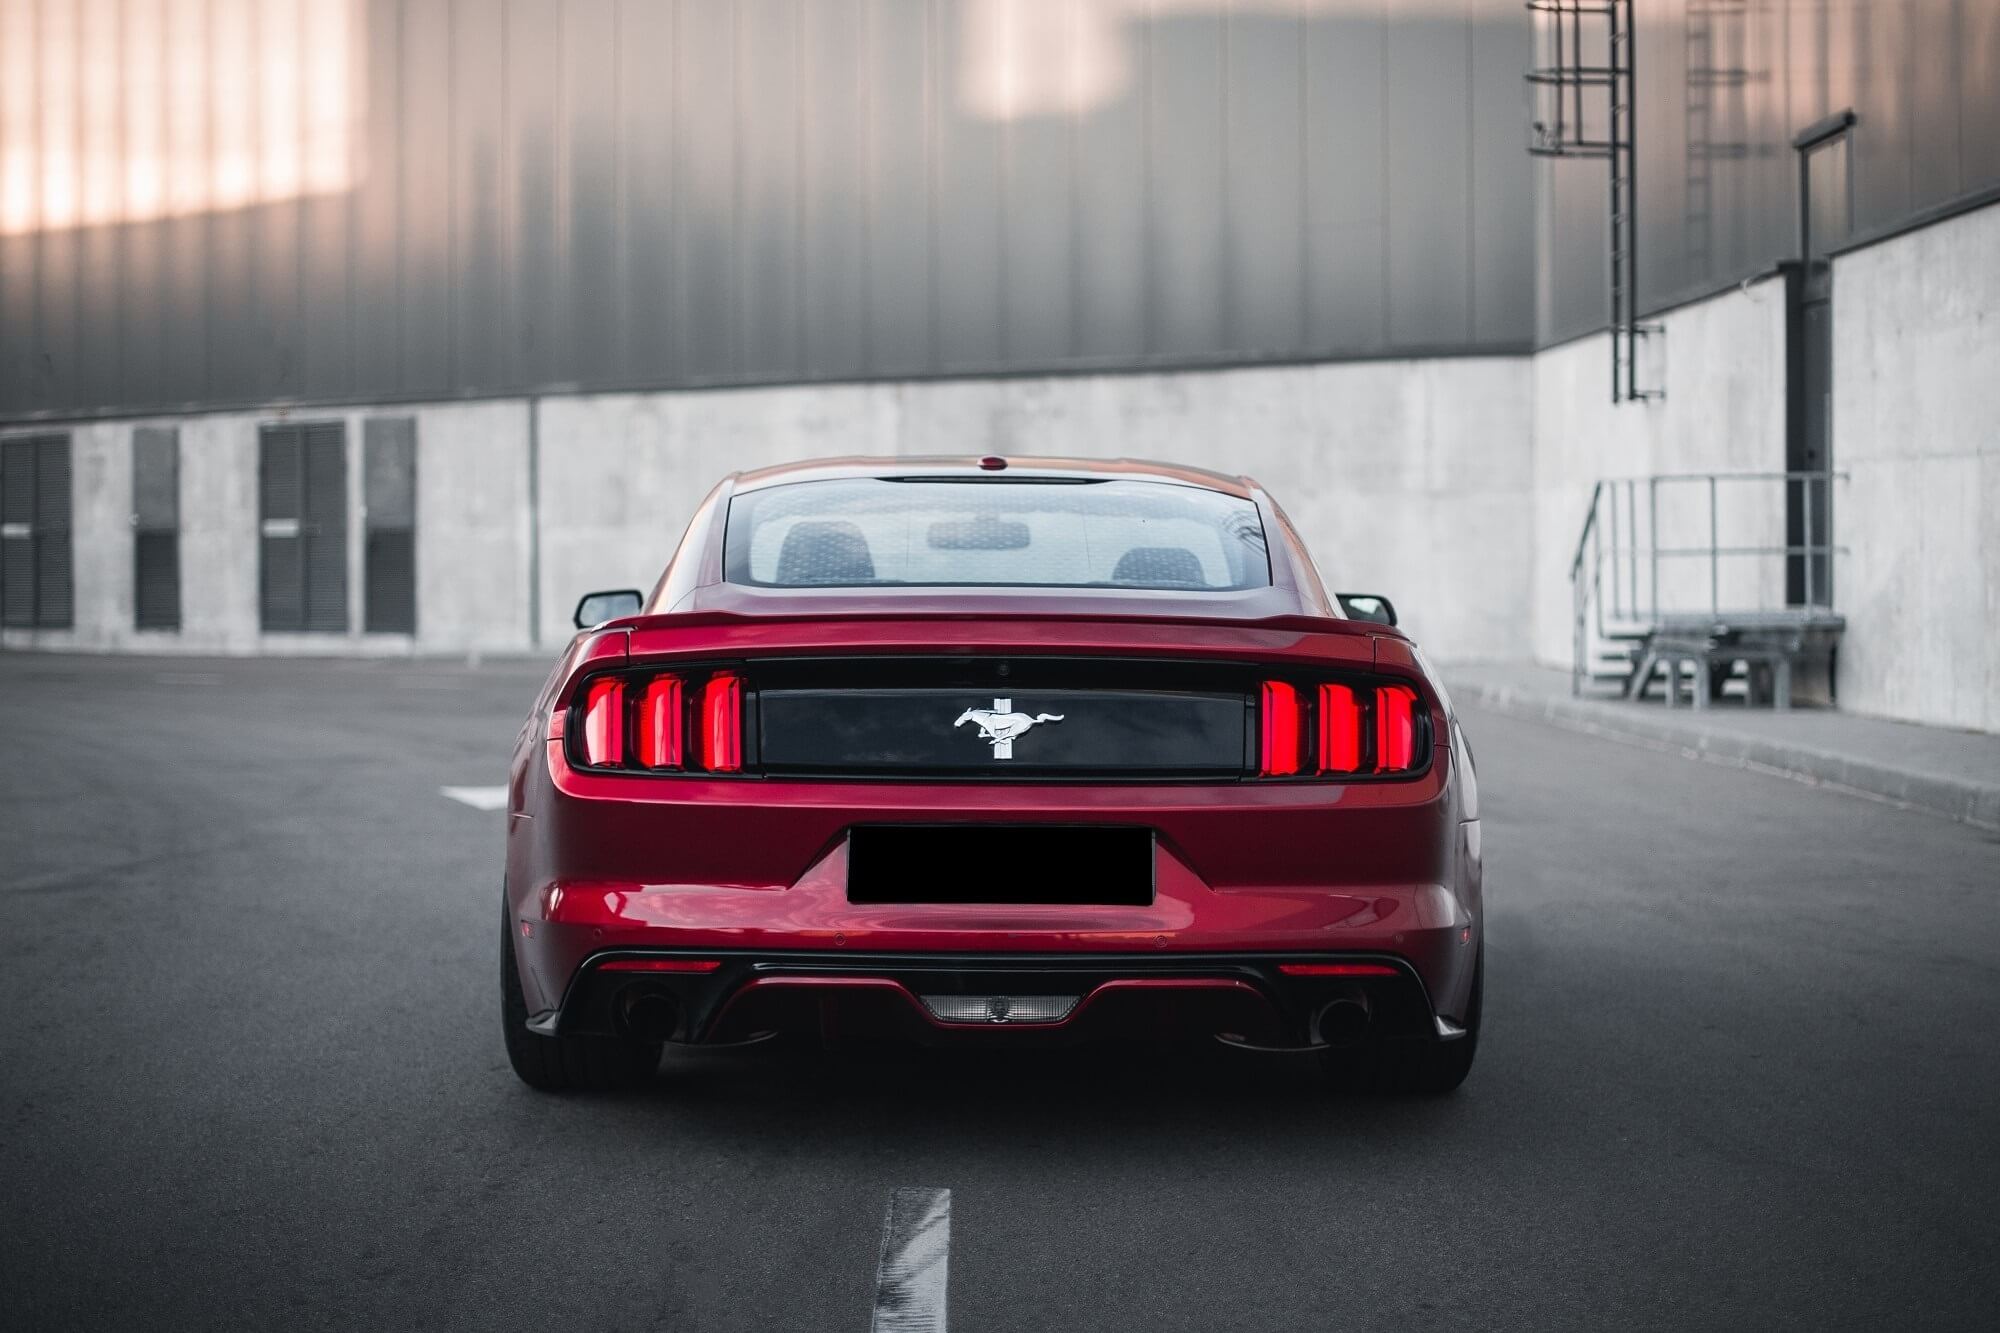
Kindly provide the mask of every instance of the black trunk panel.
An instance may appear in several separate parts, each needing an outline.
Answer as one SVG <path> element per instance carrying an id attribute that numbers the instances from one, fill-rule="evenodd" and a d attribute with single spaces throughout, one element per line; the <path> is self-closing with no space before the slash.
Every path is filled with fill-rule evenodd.
<path id="1" fill-rule="evenodd" d="M 759 754 L 765 771 L 775 774 L 933 774 L 1006 778 L 1036 774 L 1237 777 L 1244 773 L 1250 713 L 1246 695 L 1151 690 L 1045 689 L 999 692 L 989 686 L 983 691 L 972 688 L 804 689 L 759 691 Z"/>

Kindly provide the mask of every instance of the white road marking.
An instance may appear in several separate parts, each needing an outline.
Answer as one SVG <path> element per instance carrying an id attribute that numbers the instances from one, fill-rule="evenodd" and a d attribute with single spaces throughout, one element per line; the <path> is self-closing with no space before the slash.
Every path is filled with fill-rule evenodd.
<path id="1" fill-rule="evenodd" d="M 871 1333 L 946 1333 L 948 1266 L 950 1238 L 950 1191 L 946 1189 L 904 1188 L 892 1191 L 885 1220 Z"/>
<path id="2" fill-rule="evenodd" d="M 504 809 L 507 803 L 508 791 L 506 786 L 476 787 L 445 786 L 440 789 L 442 795 L 478 810 L 493 811 Z"/>

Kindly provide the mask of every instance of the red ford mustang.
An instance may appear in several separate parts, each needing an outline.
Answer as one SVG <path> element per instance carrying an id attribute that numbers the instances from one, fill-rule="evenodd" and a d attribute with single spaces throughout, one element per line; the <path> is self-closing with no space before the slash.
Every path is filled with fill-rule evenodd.
<path id="1" fill-rule="evenodd" d="M 1382 598 L 1327 594 L 1289 520 L 1253 482 L 1164 464 L 987 458 L 838 460 L 731 475 L 705 499 L 654 592 L 594 593 L 522 731 L 511 768 L 501 981 L 505 1044 L 517 1075 L 537 1088 L 610 1088 L 650 1079 L 666 1042 L 719 1046 L 793 1033 L 1016 1043 L 1167 1032 L 1262 1050 L 1314 1051 L 1346 1088 L 1448 1092 L 1469 1072 L 1480 1026 L 1483 925 L 1478 811 L 1472 762 L 1446 696 Z"/>

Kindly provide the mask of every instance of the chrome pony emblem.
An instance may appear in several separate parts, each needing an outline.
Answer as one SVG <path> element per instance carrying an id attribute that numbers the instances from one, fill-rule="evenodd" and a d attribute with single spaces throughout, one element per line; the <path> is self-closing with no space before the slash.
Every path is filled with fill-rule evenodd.
<path id="1" fill-rule="evenodd" d="M 1013 757 L 1012 746 L 1014 739 L 1040 723 L 1061 723 L 1064 715 L 1040 714 L 1031 716 L 1025 713 L 1012 711 L 1012 700 L 1007 698 L 995 698 L 992 709 L 967 709 L 953 722 L 955 728 L 969 721 L 977 725 L 980 739 L 990 742 L 994 759 L 1007 760 Z"/>

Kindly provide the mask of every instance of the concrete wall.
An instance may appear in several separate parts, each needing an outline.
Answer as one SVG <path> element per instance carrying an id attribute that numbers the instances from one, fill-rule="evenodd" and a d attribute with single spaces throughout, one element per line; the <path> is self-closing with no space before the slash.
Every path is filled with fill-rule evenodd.
<path id="1" fill-rule="evenodd" d="M 1149 457 L 1247 473 L 1271 488 L 1304 535 L 1332 586 L 1389 593 L 1410 627 L 1439 657 L 1519 658 L 1529 651 L 1524 619 L 1531 535 L 1528 519 L 1530 416 L 1527 382 L 1518 357 L 1373 362 L 1199 373 L 930 382 L 547 399 L 540 405 L 543 641 L 560 641 L 577 594 L 593 587 L 650 586 L 699 498 L 726 471 L 830 454 L 1041 454 Z"/>
<path id="2" fill-rule="evenodd" d="M 76 471 L 77 625 L 68 631 L 6 631 L 3 646 L 201 653 L 442 653 L 531 649 L 529 585 L 537 587 L 541 648 L 566 640 L 576 597 L 593 588 L 652 585 L 699 499 L 727 471 L 832 454 L 1025 453 L 1153 457 L 1248 473 L 1271 488 L 1298 524 L 1334 587 L 1388 593 L 1437 657 L 1504 659 L 1528 654 L 1530 427 L 1529 383 L 1519 357 L 1367 362 L 1193 373 L 951 381 L 558 397 L 379 409 L 417 419 L 417 634 L 362 634 L 361 443 L 367 411 L 301 413 L 299 419 L 344 419 L 350 456 L 350 630 L 344 634 L 265 634 L 258 629 L 257 428 L 283 414 L 222 414 L 76 426 L 71 432 Z M 143 633 L 132 629 L 131 442 L 134 425 L 155 422 L 181 428 L 183 630 Z M 530 434 L 539 462 L 530 504 Z"/>
<path id="3" fill-rule="evenodd" d="M 1785 462 L 1785 319 L 1783 283 L 1771 278 L 1665 314 L 1663 336 L 1646 352 L 1664 397 L 1614 406 L 1609 397 L 1610 344 L 1606 334 L 1580 339 L 1542 352 L 1532 359 L 1534 511 L 1535 546 L 1531 605 L 1535 657 L 1567 667 L 1572 655 L 1571 565 L 1596 480 L 1711 471 L 1781 471 Z M 1724 544 L 1757 545 L 1782 541 L 1784 509 L 1780 482 L 1735 482 L 1717 488 L 1717 535 Z M 1709 545 L 1707 487 L 1668 483 L 1657 488 L 1659 545 Z M 1739 611 L 1783 604 L 1782 565 L 1740 557 L 1720 562 L 1718 595 L 1722 605 Z M 1687 558 L 1662 560 L 1658 603 L 1665 610 L 1700 610 L 1710 605 L 1709 561 Z M 1626 544 L 1650 545 L 1653 493 L 1642 485 L 1620 511 L 1619 534 Z M 1639 604 L 1651 604 L 1651 562 L 1643 562 L 1637 574 Z M 1629 591 L 1632 571 L 1619 567 Z M 1607 556 L 1603 577 L 1614 576 Z"/>
<path id="4" fill-rule="evenodd" d="M 2000 732 L 2000 206 L 1989 206 L 1835 258 L 1833 264 L 1833 467 L 1849 476 L 1835 485 L 1835 606 L 1848 620 L 1836 676 L 1840 704 L 1852 712 Z M 1602 334 L 1546 350 L 1532 359 L 1535 546 L 1531 597 L 1535 657 L 1566 666 L 1572 654 L 1569 570 L 1593 480 L 1663 472 L 1783 469 L 1785 453 L 1784 292 L 1773 278 L 1666 314 L 1663 400 L 1613 407 L 1606 388 L 1610 349 Z M 1723 490 L 1720 530 L 1724 543 L 1763 544 L 1782 539 L 1782 494 L 1768 483 Z M 1720 601 L 1731 610 L 1782 604 L 1782 565 L 1769 559 L 1724 566 Z M 1676 503 L 1663 498 L 1659 532 L 1664 543 L 1706 543 L 1706 495 L 1696 489 Z M 1706 562 L 1663 573 L 1661 603 L 1669 609 L 1697 609 L 1707 601 Z M 1646 534 L 1644 489 L 1640 490 L 1639 527 Z"/>
<path id="5" fill-rule="evenodd" d="M 1853 549 L 1835 595 L 1849 622 L 1839 674 L 1842 705 L 1860 712 L 2000 732 L 2000 206 L 1991 206 L 1836 259 L 1834 269 L 1834 462 L 1853 475 L 1835 515 L 1841 540 Z"/>
<path id="6" fill-rule="evenodd" d="M 61 427 L 70 433 L 73 473 L 74 624 L 69 630 L 0 630 L 0 647 L 203 654 L 396 654 L 520 649 L 527 643 L 528 523 L 526 405 L 494 402 L 356 411 L 311 411 L 295 414 L 299 420 L 343 420 L 348 452 L 348 561 L 349 629 L 346 633 L 263 633 L 259 627 L 258 428 L 287 418 L 283 411 L 168 417 Z M 417 634 L 363 634 L 362 423 L 371 415 L 416 416 L 419 421 L 416 570 L 418 607 Z M 177 426 L 180 444 L 180 562 L 182 629 L 139 632 L 133 626 L 132 436 L 138 425 Z"/>

